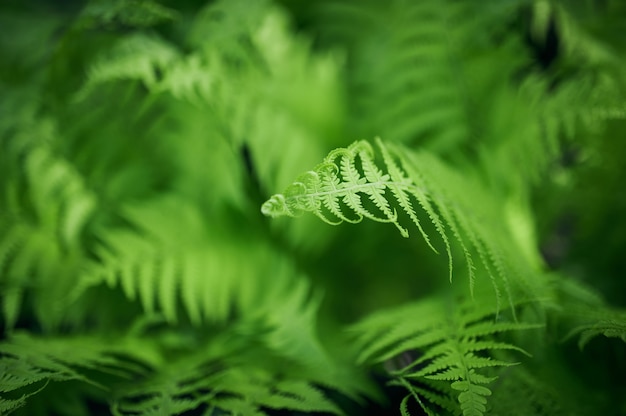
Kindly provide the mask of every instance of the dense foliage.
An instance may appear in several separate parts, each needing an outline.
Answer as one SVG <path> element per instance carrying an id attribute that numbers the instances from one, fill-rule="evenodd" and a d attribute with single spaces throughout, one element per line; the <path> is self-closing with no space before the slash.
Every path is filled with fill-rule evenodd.
<path id="1" fill-rule="evenodd" d="M 626 266 L 626 169 L 626 3 L 622 1 L 494 0 L 413 0 L 229 1 L 105 0 L 54 2 L 4 1 L 0 7 L 0 414 L 25 415 L 425 415 L 626 415 Z"/>

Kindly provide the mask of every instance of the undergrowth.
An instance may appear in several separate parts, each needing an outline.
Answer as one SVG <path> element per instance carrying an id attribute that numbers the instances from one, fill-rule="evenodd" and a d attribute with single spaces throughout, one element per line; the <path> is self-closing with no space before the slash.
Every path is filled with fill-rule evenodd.
<path id="1" fill-rule="evenodd" d="M 433 0 L 411 1 L 213 1 L 98 0 L 58 3 L 41 0 L 25 4 L 9 1 L 0 6 L 0 286 L 0 415 L 244 415 L 626 415 L 626 291 L 623 252 L 626 247 L 626 199 L 623 164 L 626 109 L 626 6 L 619 2 L 537 0 L 487 1 Z"/>

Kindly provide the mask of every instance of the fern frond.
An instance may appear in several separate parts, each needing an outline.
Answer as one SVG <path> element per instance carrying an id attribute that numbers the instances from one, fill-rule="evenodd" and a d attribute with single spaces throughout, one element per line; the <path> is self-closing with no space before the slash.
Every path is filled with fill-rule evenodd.
<path id="1" fill-rule="evenodd" d="M 450 279 L 452 275 L 452 246 L 446 229 L 451 230 L 455 241 L 462 249 L 468 269 L 470 291 L 473 292 L 475 279 L 473 255 L 477 253 L 498 298 L 503 291 L 511 304 L 518 288 L 534 297 L 543 291 L 546 282 L 538 278 L 537 265 L 517 254 L 522 248 L 509 236 L 515 232 L 502 227 L 496 218 L 502 214 L 498 199 L 470 176 L 462 177 L 431 154 L 412 152 L 405 148 L 387 146 L 378 138 L 377 142 L 386 170 L 376 165 L 373 147 L 366 141 L 358 141 L 346 148 L 334 150 L 313 170 L 302 175 L 281 194 L 274 195 L 260 207 L 263 214 L 273 217 L 284 216 L 296 217 L 309 211 L 331 225 L 343 222 L 359 223 L 364 218 L 395 225 L 403 236 L 408 237 L 408 229 L 400 222 L 406 217 L 415 225 L 426 242 L 434 250 L 417 214 L 417 206 L 427 215 L 443 242 L 449 259 Z M 405 215 L 400 218 L 398 210 Z"/>
<path id="2" fill-rule="evenodd" d="M 579 335 L 578 344 L 579 348 L 583 349 L 587 343 L 597 336 L 602 335 L 606 337 L 619 338 L 626 343 L 626 312 L 622 310 L 614 310 L 607 307 L 598 306 L 591 309 L 583 308 L 579 308 L 569 312 L 568 314 L 573 315 L 576 321 L 584 321 L 572 329 L 566 337 L 566 339 Z"/>
<path id="3" fill-rule="evenodd" d="M 89 27 L 88 28 L 101 26 L 107 29 L 128 28 L 145 28 L 159 24 L 164 22 L 171 21 L 178 17 L 177 13 L 173 10 L 151 0 L 98 0 L 100 1 L 89 2 L 82 12 L 78 19 L 79 26 Z"/>
<path id="4" fill-rule="evenodd" d="M 265 1 L 255 2 L 254 7 L 244 1 L 220 1 L 209 4 L 198 13 L 185 37 L 188 53 L 159 37 L 139 34 L 124 37 L 96 60 L 88 71 L 87 81 L 78 97 L 83 98 L 98 87 L 119 80 L 140 81 L 149 91 L 149 100 L 171 96 L 202 109 L 203 139 L 207 134 L 218 140 L 225 140 L 232 150 L 249 149 L 262 186 L 283 187 L 296 175 L 302 164 L 312 163 L 323 155 L 323 143 L 338 141 L 344 113 L 339 74 L 341 60 L 333 54 L 318 54 L 313 52 L 308 39 L 293 36 L 288 16 L 276 5 Z M 271 163 L 279 156 L 290 155 L 286 163 Z M 280 134 L 287 134 L 291 139 L 287 141 L 274 140 Z M 184 113 L 185 123 L 190 118 Z"/>
<path id="5" fill-rule="evenodd" d="M 25 404 L 28 398 L 43 391 L 50 382 L 59 382 L 75 380 L 105 389 L 97 380 L 98 374 L 110 374 L 122 379 L 141 372 L 140 368 L 130 361 L 126 361 L 118 357 L 120 353 L 129 354 L 123 347 L 113 345 L 107 340 L 88 336 L 82 337 L 39 338 L 24 334 L 13 334 L 9 340 L 0 343 L 0 408 L 12 411 Z M 22 394 L 17 400 L 10 398 Z"/>
<path id="6" fill-rule="evenodd" d="M 82 100 L 98 85 L 119 80 L 136 80 L 141 82 L 151 89 L 156 88 L 162 76 L 174 62 L 181 59 L 177 49 L 160 38 L 143 34 L 137 34 L 122 39 L 109 51 L 94 62 L 88 70 L 87 81 L 77 96 L 77 100 Z"/>
<path id="7" fill-rule="evenodd" d="M 260 239 L 248 234 L 244 240 L 226 231 L 225 224 L 218 225 L 206 220 L 190 202 L 171 196 L 145 204 L 127 208 L 125 217 L 135 226 L 134 232 L 128 229 L 110 230 L 100 233 L 103 243 L 96 251 L 98 258 L 82 276 L 81 284 L 76 288 L 78 294 L 85 293 L 86 287 L 95 288 L 105 286 L 121 289 L 128 300 L 141 306 L 148 316 L 160 317 L 171 325 L 188 322 L 197 327 L 213 324 L 221 325 L 232 322 L 263 323 L 272 328 L 265 333 L 264 341 L 271 349 L 309 368 L 325 368 L 326 374 L 334 367 L 315 330 L 316 313 L 320 298 L 313 296 L 309 280 L 283 255 Z M 343 380 L 345 376 L 337 373 L 336 380 Z M 348 386 L 354 383 L 344 380 Z"/>
<path id="8" fill-rule="evenodd" d="M 511 49 L 518 40 L 515 34 L 505 28 L 506 22 L 521 13 L 524 1 L 477 3 L 458 1 L 422 1 L 418 3 L 396 0 L 384 5 L 374 1 L 342 1 L 323 2 L 313 9 L 320 37 L 334 44 L 345 45 L 349 51 L 348 63 L 351 113 L 351 123 L 357 135 L 365 137 L 379 135 L 390 141 L 425 146 L 438 153 L 453 152 L 467 145 L 476 148 L 476 141 L 486 140 L 485 134 L 493 118 L 479 122 L 496 95 L 507 89 L 519 66 L 526 64 L 523 49 Z M 501 57 L 491 59 L 486 66 L 485 56 L 493 56 L 495 48 L 503 52 Z M 512 96 L 506 106 L 516 99 Z"/>
<path id="9" fill-rule="evenodd" d="M 600 335 L 613 338 L 619 338 L 626 343 L 626 310 L 610 306 L 593 288 L 572 279 L 562 278 L 556 281 L 559 291 L 559 309 L 558 314 L 560 319 L 565 325 L 567 332 L 563 339 L 568 340 L 578 336 L 578 345 L 581 350 L 594 338 Z"/>
<path id="10" fill-rule="evenodd" d="M 597 321 L 593 324 L 589 324 L 576 328 L 573 332 L 580 333 L 579 345 L 581 349 L 593 338 L 599 335 L 607 337 L 621 338 L 622 341 L 626 342 L 626 315 L 622 313 L 613 317 Z"/>
<path id="11" fill-rule="evenodd" d="M 171 329 L 165 332 L 153 332 L 150 337 L 140 334 L 119 337 L 114 343 L 109 339 L 85 336 L 77 337 L 36 338 L 22 334 L 14 334 L 11 339 L 0 344 L 0 408 L 10 412 L 25 404 L 32 395 L 46 394 L 46 387 L 52 383 L 75 381 L 74 394 L 82 394 L 75 386 L 95 386 L 110 403 L 113 414 L 157 414 L 177 415 L 190 410 L 211 408 L 226 411 L 264 415 L 267 409 L 282 409 L 306 412 L 325 412 L 342 415 L 341 410 L 318 388 L 316 371 L 291 361 L 291 357 L 278 357 L 262 343 L 262 332 L 244 335 L 236 331 L 211 337 L 207 342 Z M 285 366 L 285 359 L 292 363 Z"/>
<path id="12" fill-rule="evenodd" d="M 2 148 L 2 171 L 0 199 L 2 206 L 0 213 L 0 284 L 2 288 L 3 317 L 7 329 L 12 329 L 20 315 L 24 290 L 28 290 L 36 300 L 34 304 L 35 314 L 46 329 L 54 327 L 60 323 L 67 288 L 72 287 L 84 252 L 83 239 L 98 205 L 98 196 L 86 185 L 86 179 L 71 162 L 53 148 L 58 134 L 53 123 L 45 118 L 41 120 L 20 120 L 13 126 L 19 133 L 14 136 L 0 137 Z M 68 277 L 60 281 L 56 278 L 60 275 Z"/>
<path id="13" fill-rule="evenodd" d="M 165 415 L 178 415 L 184 412 L 204 407 L 234 414 L 251 415 L 266 415 L 264 409 L 287 410 L 305 412 L 325 412 L 331 414 L 341 414 L 339 408 L 326 398 L 317 388 L 306 382 L 286 379 L 281 381 L 274 380 L 268 372 L 249 366 L 245 369 L 236 368 L 216 369 L 212 371 L 210 367 L 183 367 L 179 361 L 178 369 L 185 369 L 157 379 L 136 385 L 124 391 L 123 395 L 114 402 L 113 415 L 127 415 L 136 414 L 147 415 L 157 413 Z"/>
<path id="14" fill-rule="evenodd" d="M 446 2 L 445 7 L 435 1 L 410 2 L 396 1 L 384 5 L 374 2 L 335 1 L 323 3 L 314 9 L 322 36 L 336 43 L 349 45 L 350 70 L 351 123 L 359 136 L 381 135 L 390 141 L 410 142 L 427 141 L 445 147 L 463 140 L 468 135 L 463 80 L 464 63 L 460 55 L 474 35 L 470 24 L 475 20 L 458 18 L 470 14 L 472 8 L 461 2 Z"/>
<path id="15" fill-rule="evenodd" d="M 593 29 L 593 20 L 599 16 L 599 12 L 602 8 L 589 4 L 585 6 L 581 3 L 569 4 L 557 1 L 538 1 L 533 4 L 531 35 L 539 45 L 545 45 L 548 41 L 548 32 L 551 28 L 559 44 L 558 53 L 545 73 L 534 73 L 521 83 L 521 92 L 529 99 L 541 130 L 541 135 L 546 142 L 548 153 L 554 155 L 562 138 L 581 140 L 590 133 L 596 133 L 601 130 L 608 120 L 626 119 L 626 74 L 623 70 L 624 66 L 623 51 L 601 38 L 603 30 Z M 602 12 L 610 14 L 609 10 L 615 6 L 620 14 L 619 6 L 611 5 Z"/>
<path id="16" fill-rule="evenodd" d="M 179 321 L 180 307 L 185 310 L 185 314 L 196 326 L 206 321 L 223 322 L 229 319 L 235 306 L 244 315 L 254 316 L 263 303 L 262 296 L 275 296 L 294 282 L 288 274 L 288 266 L 278 259 L 278 255 L 261 242 L 248 241 L 244 242 L 224 234 L 214 225 L 209 225 L 194 205 L 177 196 L 167 196 L 144 205 L 127 206 L 124 217 L 137 229 L 120 228 L 100 232 L 103 243 L 96 251 L 99 261 L 93 263 L 83 276 L 83 283 L 90 286 L 105 283 L 111 287 L 120 287 L 131 301 L 138 301 L 149 315 L 160 313 L 170 324 Z M 257 278 L 263 271 L 274 274 L 274 291 L 261 290 L 262 279 Z M 245 245 L 249 261 L 243 262 L 238 259 Z M 177 221 L 172 221 L 171 215 L 176 215 Z M 211 229 L 212 237 L 206 230 Z"/>
<path id="17" fill-rule="evenodd" d="M 425 240 L 430 244 L 430 240 L 425 233 L 413 207 L 412 198 L 422 201 L 433 216 L 433 222 L 441 225 L 438 217 L 426 199 L 422 190 L 397 167 L 388 152 L 384 154 L 388 172 L 384 173 L 374 162 L 374 151 L 367 141 L 358 141 L 346 148 L 337 149 L 329 153 L 323 163 L 300 177 L 281 194 L 275 195 L 263 204 L 261 211 L 266 215 L 273 217 L 284 215 L 295 217 L 304 212 L 311 212 L 329 224 L 337 224 L 345 221 L 358 224 L 364 218 L 380 222 L 393 223 L 404 237 L 408 237 L 408 230 L 400 224 L 396 210 L 391 207 L 390 201 L 394 201 L 398 206 L 408 214 L 412 222 L 417 226 Z M 364 200 L 373 204 L 372 209 L 364 205 Z M 446 238 L 440 227 L 438 231 Z M 384 145 L 379 141 L 379 146 L 384 149 Z"/>
<path id="18" fill-rule="evenodd" d="M 419 397 L 420 406 L 429 412 L 423 402 L 429 402 L 441 407 L 449 408 L 453 402 L 452 398 L 456 396 L 457 408 L 465 415 L 483 415 L 486 411 L 487 398 L 492 391 L 486 386 L 497 379 L 497 374 L 490 370 L 517 364 L 493 357 L 495 352 L 509 350 L 527 354 L 523 349 L 493 337 L 509 332 L 537 328 L 535 324 L 508 322 L 493 322 L 498 310 L 493 307 L 473 301 L 468 301 L 452 308 L 443 298 L 432 297 L 402 307 L 377 313 L 356 324 L 351 328 L 357 335 L 357 343 L 361 350 L 360 360 L 381 363 L 390 363 L 393 358 L 405 354 L 413 357 L 409 363 L 403 362 L 401 368 L 389 370 L 394 381 L 408 388 L 411 393 Z M 443 392 L 439 386 L 441 382 L 446 383 Z"/>
<path id="19" fill-rule="evenodd" d="M 533 374 L 523 367 L 519 366 L 506 371 L 496 382 L 489 402 L 490 406 L 490 414 L 502 415 L 521 416 L 532 414 L 539 416 L 551 416 L 582 415 L 593 414 L 580 406 L 579 398 L 562 397 L 559 393 L 558 380 L 546 380 L 539 375 Z"/>

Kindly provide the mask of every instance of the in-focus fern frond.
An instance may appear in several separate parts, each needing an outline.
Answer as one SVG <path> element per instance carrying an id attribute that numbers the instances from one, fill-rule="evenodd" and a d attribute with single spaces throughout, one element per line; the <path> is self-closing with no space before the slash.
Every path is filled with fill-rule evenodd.
<path id="1" fill-rule="evenodd" d="M 309 211 L 331 225 L 346 222 L 357 223 L 365 218 L 380 222 L 393 223 L 406 238 L 408 231 L 401 221 L 406 218 L 415 225 L 429 246 L 434 249 L 418 215 L 426 214 L 435 230 L 442 238 L 449 260 L 450 278 L 452 275 L 452 245 L 448 235 L 449 231 L 462 251 L 468 269 L 470 290 L 474 289 L 475 274 L 473 257 L 476 253 L 498 297 L 504 292 L 512 306 L 515 291 L 520 289 L 530 296 L 538 296 L 539 288 L 545 286 L 545 280 L 538 279 L 537 264 L 522 256 L 519 252 L 528 248 L 519 246 L 525 243 L 509 238 L 515 232 L 500 226 L 508 213 L 503 212 L 497 198 L 470 176 L 463 177 L 431 154 L 414 152 L 399 146 L 387 145 L 377 138 L 377 142 L 385 167 L 384 171 L 376 163 L 372 146 L 364 141 L 359 141 L 346 148 L 334 150 L 313 170 L 302 175 L 281 194 L 274 195 L 260 208 L 264 214 L 272 217 L 283 216 L 294 217 Z"/>
<path id="2" fill-rule="evenodd" d="M 404 237 L 408 237 L 408 230 L 399 222 L 397 210 L 391 205 L 394 201 L 409 217 L 430 246 L 430 239 L 423 229 L 415 211 L 413 198 L 428 212 L 442 237 L 447 242 L 441 221 L 429 202 L 423 189 L 411 180 L 394 161 L 382 142 L 378 140 L 387 169 L 385 174 L 374 162 L 374 151 L 367 141 L 357 141 L 348 147 L 334 150 L 313 170 L 301 176 L 281 194 L 274 195 L 260 208 L 264 214 L 273 217 L 285 215 L 294 217 L 304 212 L 311 212 L 327 223 L 335 225 L 343 222 L 358 223 L 365 218 L 380 222 L 393 223 Z"/>

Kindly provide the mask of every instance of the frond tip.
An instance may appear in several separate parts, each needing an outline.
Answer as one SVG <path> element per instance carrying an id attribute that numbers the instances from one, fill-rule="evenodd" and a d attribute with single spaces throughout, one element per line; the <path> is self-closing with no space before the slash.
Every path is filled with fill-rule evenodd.
<path id="1" fill-rule="evenodd" d="M 404 237 L 408 237 L 408 230 L 400 224 L 395 206 L 404 211 L 411 220 L 417 226 L 430 246 L 429 240 L 421 225 L 414 208 L 415 201 L 421 206 L 428 205 L 426 196 L 420 187 L 412 181 L 398 165 L 382 142 L 377 139 L 387 170 L 387 174 L 377 166 L 374 160 L 374 150 L 367 141 L 356 141 L 346 148 L 339 148 L 331 151 L 321 164 L 300 176 L 281 194 L 276 194 L 263 204 L 261 210 L 263 214 L 271 217 L 286 216 L 295 217 L 305 212 L 311 212 L 327 223 L 334 225 L 344 222 L 358 223 L 365 218 L 379 222 L 393 223 Z M 438 217 L 433 220 L 439 222 Z"/>

